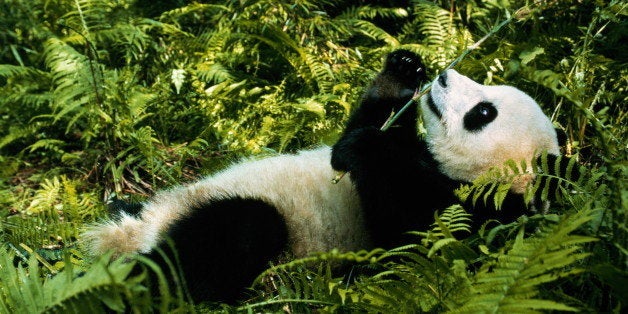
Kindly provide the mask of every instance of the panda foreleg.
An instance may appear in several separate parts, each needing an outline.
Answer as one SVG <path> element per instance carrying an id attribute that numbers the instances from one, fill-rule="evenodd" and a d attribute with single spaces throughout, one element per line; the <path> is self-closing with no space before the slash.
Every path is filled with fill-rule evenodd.
<path id="1" fill-rule="evenodd" d="M 388 131 L 384 132 L 380 131 L 389 118 L 407 104 L 421 84 L 427 80 L 423 64 L 419 56 L 409 51 L 401 49 L 393 52 L 388 55 L 383 69 L 373 81 L 362 97 L 360 105 L 353 112 L 348 121 L 343 134 L 333 148 L 332 159 L 332 166 L 335 170 L 346 171 L 351 171 L 373 159 L 388 158 L 398 150 L 402 155 L 413 149 L 417 142 L 417 110 L 409 110 L 402 115 Z M 377 162 L 380 166 L 385 164 Z"/>

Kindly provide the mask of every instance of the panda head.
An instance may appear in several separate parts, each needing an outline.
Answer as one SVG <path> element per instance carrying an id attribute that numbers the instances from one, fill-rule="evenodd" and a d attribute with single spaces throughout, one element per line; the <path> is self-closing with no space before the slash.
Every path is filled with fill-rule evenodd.
<path id="1" fill-rule="evenodd" d="M 448 70 L 433 81 L 430 92 L 420 100 L 424 125 L 427 131 L 426 138 L 430 151 L 439 164 L 440 171 L 453 179 L 470 182 L 492 167 L 502 167 L 506 161 L 512 160 L 518 163 L 525 161 L 529 165 L 534 158 L 544 151 L 554 155 L 560 153 L 556 132 L 551 122 L 532 98 L 516 88 L 508 86 L 489 86 L 479 84 L 453 70 Z M 514 182 L 511 191 L 522 193 L 531 177 Z"/>

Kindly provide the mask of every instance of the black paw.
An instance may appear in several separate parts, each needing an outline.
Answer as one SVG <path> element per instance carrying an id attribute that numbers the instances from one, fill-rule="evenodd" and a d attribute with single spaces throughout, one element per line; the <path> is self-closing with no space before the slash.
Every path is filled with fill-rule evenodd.
<path id="1" fill-rule="evenodd" d="M 420 57 L 416 54 L 410 51 L 403 49 L 395 50 L 387 56 L 386 62 L 384 67 L 384 71 L 400 80 L 405 84 L 416 89 L 420 86 L 420 84 L 428 79 L 425 71 L 425 67 Z"/>

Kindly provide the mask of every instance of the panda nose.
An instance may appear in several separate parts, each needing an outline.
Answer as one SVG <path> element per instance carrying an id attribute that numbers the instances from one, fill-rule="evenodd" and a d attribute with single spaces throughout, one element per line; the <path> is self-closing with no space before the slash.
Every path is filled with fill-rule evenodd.
<path id="1" fill-rule="evenodd" d="M 447 87 L 447 72 L 443 72 L 445 73 L 440 74 L 438 78 L 438 81 L 441 86 L 445 88 Z"/>

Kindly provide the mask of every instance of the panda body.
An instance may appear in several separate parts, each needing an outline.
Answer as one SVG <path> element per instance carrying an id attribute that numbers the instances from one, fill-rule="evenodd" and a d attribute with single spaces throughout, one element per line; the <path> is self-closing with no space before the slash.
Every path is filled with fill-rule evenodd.
<path id="1" fill-rule="evenodd" d="M 347 250 L 356 250 L 364 247 L 368 241 L 360 227 L 362 220 L 359 201 L 354 186 L 347 180 L 336 185 L 330 182 L 335 173 L 329 165 L 331 147 L 323 146 L 313 149 L 301 151 L 297 154 L 286 154 L 254 160 L 250 159 L 235 164 L 225 170 L 188 185 L 180 186 L 158 193 L 143 204 L 143 209 L 137 217 L 121 213 L 121 219 L 106 222 L 91 228 L 83 235 L 91 252 L 104 252 L 112 248 L 119 253 L 148 253 L 159 243 L 170 228 L 178 223 L 181 218 L 196 214 L 194 210 L 217 200 L 226 200 L 236 197 L 243 199 L 254 199 L 262 203 L 271 204 L 285 221 L 290 235 L 288 243 L 292 254 L 300 258 L 312 252 L 321 252 L 336 248 Z M 209 222 L 200 220 L 197 228 L 201 228 Z"/>
<path id="2" fill-rule="evenodd" d="M 370 246 L 368 236 L 363 227 L 361 206 L 355 188 L 348 179 L 333 185 L 331 181 L 335 173 L 329 164 L 331 148 L 326 145 L 294 154 L 286 154 L 258 159 L 244 160 L 199 181 L 160 192 L 142 204 L 142 210 L 135 216 L 120 212 L 118 218 L 93 225 L 80 236 L 90 254 L 96 256 L 112 250 L 118 255 L 128 253 L 146 254 L 164 266 L 162 258 L 154 249 L 158 246 L 168 250 L 164 242 L 166 235 L 173 240 L 190 293 L 195 301 L 210 300 L 232 302 L 243 298 L 244 288 L 250 286 L 254 278 L 267 267 L 269 262 L 286 253 L 293 257 L 304 257 L 313 253 L 338 249 L 342 251 L 356 251 Z"/>
<path id="3" fill-rule="evenodd" d="M 551 124 L 535 102 L 520 91 L 503 87 L 495 88 L 478 84 L 454 72 L 448 72 L 434 81 L 431 93 L 421 101 L 424 122 L 430 134 L 425 141 L 417 135 L 417 110 L 409 110 L 386 132 L 379 130 L 392 111 L 397 111 L 408 102 L 426 78 L 420 58 L 411 52 L 399 50 L 388 55 L 384 68 L 365 92 L 360 105 L 352 114 L 341 137 L 333 147 L 322 146 L 311 150 L 237 163 L 223 171 L 194 183 L 158 193 L 142 205 L 142 211 L 136 216 L 127 215 L 92 226 L 81 237 L 94 256 L 112 250 L 117 253 L 138 253 L 155 255 L 154 248 L 161 245 L 165 235 L 173 239 L 191 295 L 195 301 L 211 300 L 233 302 L 242 298 L 242 292 L 269 263 L 285 252 L 297 257 L 328 250 L 353 251 L 378 247 L 390 248 L 414 241 L 404 233 L 413 230 L 425 230 L 433 220 L 434 212 L 459 202 L 453 192 L 462 182 L 469 182 L 490 163 L 499 167 L 505 158 L 530 161 L 540 149 L 556 152 L 556 141 Z M 508 220 L 525 212 L 525 205 L 520 194 L 513 190 L 511 208 L 498 212 L 494 209 L 478 210 L 474 221 L 487 217 Z M 491 102 L 496 115 L 489 121 L 476 113 L 467 116 L 482 101 Z M 528 127 L 516 135 L 504 132 L 511 120 L 501 118 L 524 113 L 515 121 Z M 336 170 L 349 172 L 349 178 L 332 185 Z M 517 111 L 503 104 L 513 96 L 524 109 Z M 513 149 L 513 137 L 531 149 Z M 504 138 L 508 144 L 491 143 L 496 138 Z M 483 154 L 499 154 L 499 158 Z M 476 145 L 476 150 L 466 144 Z"/>

